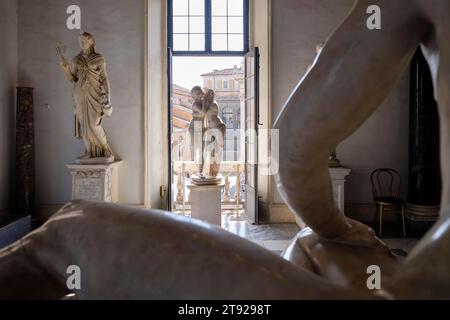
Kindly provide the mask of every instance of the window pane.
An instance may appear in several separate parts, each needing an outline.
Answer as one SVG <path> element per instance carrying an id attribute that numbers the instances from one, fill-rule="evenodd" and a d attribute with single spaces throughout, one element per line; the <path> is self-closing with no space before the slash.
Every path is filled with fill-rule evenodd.
<path id="1" fill-rule="evenodd" d="M 244 30 L 243 17 L 232 17 L 228 18 L 228 33 L 240 33 L 238 34 L 244 33 Z"/>
<path id="2" fill-rule="evenodd" d="M 174 17 L 173 20 L 173 32 L 176 33 L 188 33 L 188 18 L 186 17 Z"/>
<path id="3" fill-rule="evenodd" d="M 192 51 L 201 51 L 205 50 L 205 35 L 203 34 L 191 34 L 190 37 L 190 46 L 189 50 Z"/>
<path id="4" fill-rule="evenodd" d="M 173 0 L 173 15 L 188 15 L 188 0 Z"/>
<path id="5" fill-rule="evenodd" d="M 212 0 L 212 15 L 215 16 L 226 16 L 227 14 L 227 0 Z"/>
<path id="6" fill-rule="evenodd" d="M 227 51 L 227 35 L 221 35 L 213 34 L 212 37 L 212 50 L 215 51 Z"/>
<path id="7" fill-rule="evenodd" d="M 204 6 L 205 1 L 203 0 L 189 0 L 189 13 L 191 16 L 194 15 L 201 15 L 201 16 L 205 15 Z"/>
<path id="8" fill-rule="evenodd" d="M 173 50 L 176 51 L 185 51 L 189 50 L 188 41 L 188 35 L 179 35 L 175 34 L 173 37 Z"/>
<path id="9" fill-rule="evenodd" d="M 204 33 L 205 31 L 205 23 L 204 18 L 196 17 L 191 17 L 190 20 L 190 28 L 189 32 L 192 33 Z"/>
<path id="10" fill-rule="evenodd" d="M 230 34 L 229 36 L 228 34 L 229 47 L 229 51 L 243 51 L 244 49 L 244 39 L 243 34 Z"/>
<path id="11" fill-rule="evenodd" d="M 238 16 L 242 16 L 244 15 L 244 11 L 243 9 L 244 7 L 243 0 L 228 0 L 228 15 Z"/>
<path id="12" fill-rule="evenodd" d="M 212 20 L 212 33 L 227 33 L 227 18 L 225 17 L 213 17 Z"/>

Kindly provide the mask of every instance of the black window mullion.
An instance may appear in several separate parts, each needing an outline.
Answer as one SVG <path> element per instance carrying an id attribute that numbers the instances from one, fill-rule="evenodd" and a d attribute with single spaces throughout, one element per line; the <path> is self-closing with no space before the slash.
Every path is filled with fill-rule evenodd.
<path id="1" fill-rule="evenodd" d="M 188 0 L 188 19 L 187 17 L 188 21 L 188 50 L 189 52 L 191 48 L 190 41 L 190 0 Z"/>
<path id="2" fill-rule="evenodd" d="M 168 47 L 172 49 L 173 49 L 173 21 L 174 19 L 172 2 L 174 1 L 169 1 L 168 4 L 168 20 L 169 22 L 167 28 L 168 36 Z"/>
<path id="3" fill-rule="evenodd" d="M 229 51 L 229 2 L 230 1 L 226 0 L 226 24 L 227 32 L 226 36 L 227 42 L 227 51 Z"/>
<path id="4" fill-rule="evenodd" d="M 244 42 L 244 52 L 249 52 L 249 9 L 250 11 L 249 4 L 249 0 L 244 0 L 244 36 L 243 34 Z"/>
<path id="5" fill-rule="evenodd" d="M 212 9 L 211 0 L 205 0 L 205 50 L 208 54 L 212 52 Z"/>

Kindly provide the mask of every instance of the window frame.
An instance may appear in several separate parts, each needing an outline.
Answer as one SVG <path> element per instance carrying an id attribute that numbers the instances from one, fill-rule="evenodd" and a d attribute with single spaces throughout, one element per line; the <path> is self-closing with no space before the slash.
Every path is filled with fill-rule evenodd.
<path id="1" fill-rule="evenodd" d="M 172 56 L 242 56 L 248 53 L 250 48 L 249 41 L 250 41 L 249 36 L 249 0 L 243 0 L 244 6 L 244 27 L 243 34 L 244 42 L 243 51 L 212 51 L 212 7 L 211 0 L 205 0 L 205 50 L 199 51 L 175 51 L 173 48 L 173 0 L 168 0 L 167 24 L 168 32 L 168 46 L 172 51 Z"/>

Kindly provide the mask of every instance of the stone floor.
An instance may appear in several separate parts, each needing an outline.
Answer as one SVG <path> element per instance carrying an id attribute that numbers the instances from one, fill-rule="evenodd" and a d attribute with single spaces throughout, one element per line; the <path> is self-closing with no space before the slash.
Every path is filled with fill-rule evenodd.
<path id="1" fill-rule="evenodd" d="M 244 221 L 228 221 L 225 217 L 226 222 L 222 226 L 228 231 L 253 242 L 277 254 L 281 254 L 287 247 L 289 243 L 299 231 L 298 226 L 293 224 L 282 224 L 260 225 L 252 225 Z"/>
<path id="2" fill-rule="evenodd" d="M 298 225 L 292 224 L 282 224 L 260 225 L 252 225 L 245 221 L 231 221 L 228 216 L 223 216 L 222 223 L 222 227 L 228 231 L 241 237 L 251 241 L 277 254 L 281 254 L 286 249 L 290 242 L 299 231 Z M 418 243 L 418 239 L 404 239 L 386 238 L 381 240 L 383 240 L 399 258 L 404 258 L 414 247 Z"/>

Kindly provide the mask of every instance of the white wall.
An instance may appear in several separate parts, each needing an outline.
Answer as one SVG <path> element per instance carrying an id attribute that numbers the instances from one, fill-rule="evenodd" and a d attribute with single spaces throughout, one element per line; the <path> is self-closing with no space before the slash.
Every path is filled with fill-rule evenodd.
<path id="1" fill-rule="evenodd" d="M 295 86 L 302 77 L 315 57 L 316 44 L 325 41 L 329 35 L 346 16 L 353 4 L 354 0 L 274 0 L 272 4 L 272 30 L 273 34 L 272 65 L 272 118 L 275 119 Z M 404 186 L 406 186 L 408 162 L 408 132 L 409 76 L 405 75 L 397 87 L 373 116 L 352 136 L 343 143 L 338 149 L 338 156 L 344 165 L 354 170 L 347 182 L 346 203 L 372 203 L 372 198 L 369 175 L 372 170 L 381 167 L 391 167 L 400 170 L 405 181 Z M 275 202 L 283 202 L 277 191 L 273 193 Z M 326 100 L 326 92 L 317 92 L 321 94 Z"/>
<path id="2" fill-rule="evenodd" d="M 105 56 L 111 83 L 112 103 L 115 109 L 112 117 L 103 121 L 111 146 L 116 155 L 124 160 L 120 175 L 119 201 L 122 203 L 140 205 L 144 203 L 144 96 L 145 10 L 144 0 L 122 0 L 118 1 L 106 0 L 19 0 L 19 80 L 21 85 L 35 87 L 36 176 L 37 205 L 66 203 L 71 198 L 71 177 L 65 166 L 84 153 L 83 143 L 73 138 L 73 102 L 71 94 L 71 86 L 60 69 L 55 49 L 56 42 L 62 41 L 67 47 L 67 57 L 71 58 L 80 52 L 77 42 L 79 31 L 69 31 L 66 27 L 66 8 L 73 4 L 80 5 L 82 12 L 82 29 L 93 34 L 97 41 L 97 51 Z"/>
<path id="3" fill-rule="evenodd" d="M 14 121 L 15 99 L 15 88 L 17 85 L 17 40 L 18 36 L 17 31 L 17 0 L 2 0 L 0 3 L 0 40 L 2 51 L 0 65 L 0 153 L 1 157 L 0 164 L 0 213 L 10 207 L 11 203 L 10 199 L 11 193 L 11 184 L 13 165 L 14 143 Z"/>

